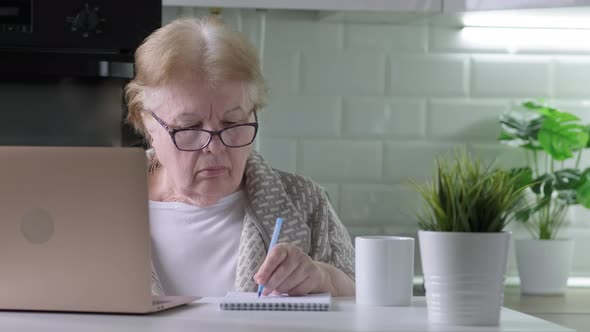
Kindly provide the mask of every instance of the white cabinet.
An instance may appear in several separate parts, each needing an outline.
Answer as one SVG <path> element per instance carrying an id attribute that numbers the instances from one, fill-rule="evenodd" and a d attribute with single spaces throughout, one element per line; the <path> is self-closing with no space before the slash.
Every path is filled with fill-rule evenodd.
<path id="1" fill-rule="evenodd" d="M 196 7 L 238 8 L 277 9 L 312 10 L 343 11 L 377 11 L 425 13 L 458 12 L 515 9 L 560 8 L 590 6 L 590 0 L 472 0 L 352 0 L 163 0 L 163 6 Z"/>
<path id="2" fill-rule="evenodd" d="M 163 6 L 198 7 L 242 8 L 279 9 L 312 10 L 343 11 L 376 11 L 426 13 L 457 12 L 514 9 L 556 8 L 567 7 L 590 6 L 590 0 L 402 0 L 275 0 L 163 0 Z"/>
<path id="3" fill-rule="evenodd" d="M 475 11 L 495 10 L 514 9 L 530 9 L 553 8 L 573 7 L 586 6 L 590 6 L 590 0 L 513 0 L 509 1 L 505 0 L 500 1 L 498 0 L 443 0 L 443 12 L 450 12 Z"/>
<path id="4" fill-rule="evenodd" d="M 170 6 L 205 7 L 218 7 L 223 8 L 227 7 L 242 8 L 288 9 L 311 10 L 348 11 L 382 11 L 405 12 L 417 12 L 434 13 L 442 11 L 442 4 L 443 0 L 406 0 L 402 1 L 396 0 L 295 0 L 163 0 L 163 6 Z"/>

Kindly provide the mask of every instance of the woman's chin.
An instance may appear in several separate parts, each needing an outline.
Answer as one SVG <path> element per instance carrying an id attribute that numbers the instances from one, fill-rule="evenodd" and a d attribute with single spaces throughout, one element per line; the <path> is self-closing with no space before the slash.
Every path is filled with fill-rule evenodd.
<path id="1" fill-rule="evenodd" d="M 223 197 L 236 191 L 237 190 L 231 190 L 231 184 L 227 180 L 213 179 L 205 179 L 195 184 L 190 188 L 190 192 L 194 195 L 199 196 L 219 196 Z"/>

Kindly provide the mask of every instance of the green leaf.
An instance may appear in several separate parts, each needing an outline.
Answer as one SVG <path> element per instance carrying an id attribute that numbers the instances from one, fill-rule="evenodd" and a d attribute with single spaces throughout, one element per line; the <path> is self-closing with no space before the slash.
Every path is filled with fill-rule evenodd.
<path id="1" fill-rule="evenodd" d="M 543 118 L 538 114 L 531 112 L 508 112 L 501 115 L 499 119 L 502 131 L 499 140 L 504 144 L 515 146 L 525 146 L 530 145 L 531 148 L 538 147 L 537 139 L 538 133 L 542 126 Z"/>
<path id="2" fill-rule="evenodd" d="M 551 155 L 552 158 L 559 161 L 568 159 L 573 157 L 573 151 L 582 147 L 585 146 L 588 140 L 588 136 L 583 125 L 570 123 L 566 121 L 562 121 L 558 118 L 546 118 L 538 134 L 538 139 L 540 144 L 547 153 Z"/>
<path id="3" fill-rule="evenodd" d="M 576 190 L 577 200 L 580 204 L 587 208 L 590 208 L 590 181 L 586 181 L 585 183 Z"/>
<path id="4" fill-rule="evenodd" d="M 536 103 L 532 101 L 528 101 L 523 103 L 522 102 L 522 106 L 530 110 L 536 110 L 544 107 L 543 105 Z"/>
<path id="5" fill-rule="evenodd" d="M 566 190 L 575 189 L 579 187 L 585 180 L 581 171 L 577 169 L 563 169 L 557 171 L 553 173 L 554 180 L 554 188 L 557 190 Z"/>
<path id="6" fill-rule="evenodd" d="M 519 147 L 528 144 L 528 141 L 524 140 L 521 139 L 514 135 L 509 134 L 506 132 L 502 131 L 499 136 L 498 139 L 502 144 L 504 144 L 515 147 Z"/>
<path id="7" fill-rule="evenodd" d="M 527 187 L 532 184 L 533 180 L 533 172 L 531 168 L 532 167 L 522 167 L 520 168 L 514 168 L 510 170 L 510 176 L 511 176 L 515 179 L 514 184 L 514 185 L 516 189 L 520 189 L 526 187 Z"/>
<path id="8" fill-rule="evenodd" d="M 550 199 L 551 198 L 545 198 L 540 200 L 534 204 L 517 211 L 515 214 L 515 219 L 520 222 L 523 223 L 529 222 L 531 218 L 532 217 L 541 210 L 545 208 L 549 205 Z"/>
<path id="9" fill-rule="evenodd" d="M 574 191 L 587 181 L 586 179 L 581 171 L 576 169 L 562 169 L 564 170 L 559 170 L 553 173 L 546 173 L 536 179 L 531 181 L 531 189 L 535 194 L 542 195 L 547 198 L 551 197 L 553 192 L 557 190 L 559 197 L 571 204 L 575 204 L 575 196 L 565 191 Z"/>
<path id="10" fill-rule="evenodd" d="M 557 199 L 563 203 L 563 204 L 570 205 L 574 205 L 579 203 L 578 201 L 577 194 L 576 190 L 571 189 L 569 190 L 563 190 L 558 192 Z"/>
<path id="11" fill-rule="evenodd" d="M 554 175 L 550 173 L 544 174 L 538 178 L 533 181 L 531 188 L 534 193 L 541 195 L 541 194 L 545 197 L 550 197 L 553 191 L 555 179 Z"/>
<path id="12" fill-rule="evenodd" d="M 503 131 L 498 138 L 500 143 L 511 147 L 518 147 L 523 148 L 529 150 L 543 150 L 543 148 L 539 145 L 537 141 L 533 141 L 525 140 L 519 138 L 515 136 L 511 136 Z"/>
<path id="13" fill-rule="evenodd" d="M 576 198 L 576 202 L 582 205 L 587 208 L 590 208 L 590 167 L 589 167 L 581 171 L 581 177 L 580 184 L 575 190 Z"/>
<path id="14" fill-rule="evenodd" d="M 526 208 L 528 209 L 523 209 L 515 213 L 515 220 L 522 223 L 527 222 L 530 218 L 531 214 L 533 214 L 534 213 L 533 208 Z"/>
<path id="15" fill-rule="evenodd" d="M 565 112 L 559 111 L 556 109 L 548 107 L 542 107 L 535 109 L 535 113 L 536 112 L 541 115 L 546 119 L 548 118 L 561 122 L 565 122 L 580 121 L 580 118 L 573 114 Z"/>

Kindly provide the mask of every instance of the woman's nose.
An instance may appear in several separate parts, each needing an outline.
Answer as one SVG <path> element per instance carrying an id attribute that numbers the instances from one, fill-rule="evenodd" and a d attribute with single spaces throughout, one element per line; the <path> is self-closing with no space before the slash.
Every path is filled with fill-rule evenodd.
<path id="1" fill-rule="evenodd" d="M 208 145 L 206 146 L 204 150 L 208 150 L 212 153 L 219 153 L 225 151 L 225 146 L 221 140 L 220 136 L 218 135 L 212 135 Z"/>

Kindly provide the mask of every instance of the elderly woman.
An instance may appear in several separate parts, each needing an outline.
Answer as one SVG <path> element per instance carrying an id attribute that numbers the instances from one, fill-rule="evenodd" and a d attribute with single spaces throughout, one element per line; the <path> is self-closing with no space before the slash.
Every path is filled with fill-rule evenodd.
<path id="1" fill-rule="evenodd" d="M 354 253 L 348 233 L 338 218 L 324 190 L 310 179 L 274 169 L 251 147 L 259 127 L 257 113 L 265 103 L 267 89 L 260 67 L 257 53 L 244 36 L 212 17 L 199 19 L 179 19 L 152 33 L 136 51 L 136 78 L 125 87 L 129 109 L 128 120 L 146 139 L 149 145 L 149 198 L 153 269 L 153 293 L 160 295 L 220 296 L 229 291 L 256 291 L 258 284 L 265 284 L 264 296 L 273 292 L 299 295 L 329 291 L 334 297 L 354 294 Z M 267 249 L 277 216 L 284 220 L 278 243 L 267 255 Z"/>

